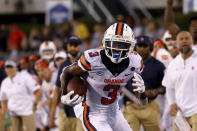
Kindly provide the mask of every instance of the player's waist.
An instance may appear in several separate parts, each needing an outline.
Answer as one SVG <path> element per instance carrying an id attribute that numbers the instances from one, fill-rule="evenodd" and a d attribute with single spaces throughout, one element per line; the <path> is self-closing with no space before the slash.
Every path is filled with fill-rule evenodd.
<path id="1" fill-rule="evenodd" d="M 119 110 L 119 106 L 117 105 L 112 105 L 108 106 L 110 105 L 105 105 L 101 106 L 99 105 L 87 104 L 87 108 L 88 107 L 90 112 L 94 112 L 99 113 L 97 112 L 102 113 L 104 113 L 115 112 Z"/>

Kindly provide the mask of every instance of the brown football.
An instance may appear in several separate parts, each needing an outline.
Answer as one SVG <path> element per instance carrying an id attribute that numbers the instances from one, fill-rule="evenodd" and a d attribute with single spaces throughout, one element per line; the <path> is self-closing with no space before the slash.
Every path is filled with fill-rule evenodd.
<path id="1" fill-rule="evenodd" d="M 78 76 L 75 76 L 69 80 L 67 87 L 67 93 L 73 90 L 74 92 L 74 94 L 70 97 L 74 97 L 77 93 L 79 96 L 84 96 L 85 95 L 87 91 L 87 87 L 86 86 L 85 81 Z"/>

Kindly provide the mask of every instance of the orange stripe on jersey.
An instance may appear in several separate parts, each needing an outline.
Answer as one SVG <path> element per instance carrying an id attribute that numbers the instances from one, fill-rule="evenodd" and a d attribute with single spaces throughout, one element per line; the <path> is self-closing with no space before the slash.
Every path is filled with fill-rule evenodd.
<path id="1" fill-rule="evenodd" d="M 88 116 L 88 107 L 86 103 L 87 102 L 83 102 L 84 110 L 83 114 L 83 118 L 84 122 L 83 120 L 85 126 L 88 130 L 89 131 L 96 131 L 96 130 L 93 126 L 89 121 Z"/>
<path id="2" fill-rule="evenodd" d="M 82 65 L 85 69 L 90 70 L 91 70 L 91 66 L 90 66 L 89 62 L 86 61 L 84 57 L 84 55 L 82 55 L 80 59 Z"/>
<path id="3" fill-rule="evenodd" d="M 118 24 L 117 35 L 121 35 L 121 32 L 123 23 L 121 22 Z"/>

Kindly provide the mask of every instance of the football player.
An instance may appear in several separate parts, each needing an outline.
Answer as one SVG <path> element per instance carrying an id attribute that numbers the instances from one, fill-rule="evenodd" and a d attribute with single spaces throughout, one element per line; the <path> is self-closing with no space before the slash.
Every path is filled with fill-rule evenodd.
<path id="1" fill-rule="evenodd" d="M 134 34 L 131 28 L 125 23 L 120 22 L 112 25 L 107 29 L 104 35 L 103 42 L 104 49 L 92 49 L 85 51 L 77 63 L 72 64 L 72 65 L 65 68 L 64 69 L 61 76 L 61 81 L 62 95 L 61 99 L 62 103 L 69 105 L 74 105 L 79 104 L 83 99 L 83 113 L 82 118 L 80 118 L 83 122 L 84 129 L 90 131 L 88 130 L 109 131 L 130 131 L 132 130 L 127 122 L 124 117 L 119 107 L 118 102 L 120 95 L 121 88 L 126 86 L 128 81 L 133 80 L 133 90 L 137 95 L 141 101 L 147 101 L 145 94 L 144 95 L 145 88 L 143 80 L 139 74 L 142 70 L 142 60 L 140 56 L 136 53 L 132 51 L 135 45 L 135 39 Z M 87 75 L 87 87 L 88 89 L 85 97 L 84 98 L 78 95 L 71 99 L 70 95 L 71 96 L 75 91 L 68 92 L 66 90 L 68 82 L 72 76 L 76 76 L 80 76 Z"/>

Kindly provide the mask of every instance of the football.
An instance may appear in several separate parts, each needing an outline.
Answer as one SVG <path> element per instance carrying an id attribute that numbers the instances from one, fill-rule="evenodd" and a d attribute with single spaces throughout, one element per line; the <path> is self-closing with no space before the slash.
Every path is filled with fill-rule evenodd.
<path id="1" fill-rule="evenodd" d="M 84 96 L 85 95 L 87 91 L 87 87 L 86 86 L 85 81 L 78 76 L 75 76 L 69 80 L 67 87 L 67 93 L 73 90 L 74 92 L 74 94 L 70 97 L 72 98 L 77 94 L 80 96 Z"/>

